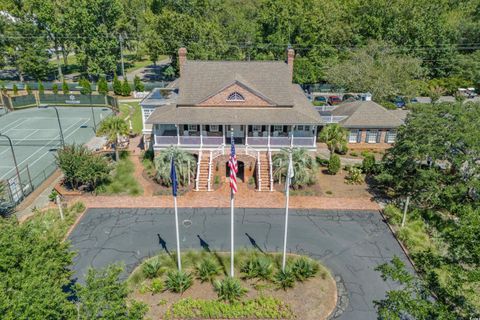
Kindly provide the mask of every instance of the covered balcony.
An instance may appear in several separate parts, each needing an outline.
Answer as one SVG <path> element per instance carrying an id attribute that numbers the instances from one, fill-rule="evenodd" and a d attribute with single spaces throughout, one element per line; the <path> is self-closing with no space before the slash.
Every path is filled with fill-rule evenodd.
<path id="1" fill-rule="evenodd" d="M 262 149 L 276 149 L 293 146 L 298 147 L 315 148 L 317 127 L 312 125 L 214 125 L 170 124 L 158 124 L 154 126 L 154 148 L 161 149 L 173 145 L 182 146 L 188 148 L 213 148 L 223 144 L 230 144 L 232 135 L 237 146 L 250 146 Z"/>

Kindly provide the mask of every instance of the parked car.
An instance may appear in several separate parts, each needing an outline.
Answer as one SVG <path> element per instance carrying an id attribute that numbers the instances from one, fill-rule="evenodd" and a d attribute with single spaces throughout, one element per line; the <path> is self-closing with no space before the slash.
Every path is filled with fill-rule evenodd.
<path id="1" fill-rule="evenodd" d="M 0 217 L 7 217 L 14 213 L 13 212 L 15 207 L 15 206 L 13 203 L 5 201 L 2 199 L 0 199 Z"/>
<path id="2" fill-rule="evenodd" d="M 336 96 L 330 96 L 328 99 L 328 104 L 331 105 L 337 105 L 341 103 L 342 101 L 340 97 Z"/>
<path id="3" fill-rule="evenodd" d="M 473 99 L 477 95 L 475 91 L 475 88 L 458 88 L 458 93 L 462 95 L 463 95 L 469 99 Z"/>
<path id="4" fill-rule="evenodd" d="M 405 97 L 397 96 L 392 102 L 394 103 L 397 108 L 402 108 L 406 106 L 406 99 Z M 418 103 L 418 102 L 417 98 L 411 98 L 409 101 L 409 103 Z"/>
<path id="5" fill-rule="evenodd" d="M 358 96 L 348 93 L 346 94 L 344 94 L 342 98 L 343 101 L 353 101 L 358 100 Z"/>
<path id="6" fill-rule="evenodd" d="M 322 106 L 327 104 L 327 98 L 324 96 L 316 96 L 313 100 L 313 104 L 316 106 Z"/>

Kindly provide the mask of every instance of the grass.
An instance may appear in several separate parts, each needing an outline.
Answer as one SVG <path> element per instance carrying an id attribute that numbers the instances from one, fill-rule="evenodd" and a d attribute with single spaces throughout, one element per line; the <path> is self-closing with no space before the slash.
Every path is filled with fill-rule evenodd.
<path id="1" fill-rule="evenodd" d="M 128 52 L 124 54 L 125 61 L 125 71 L 127 72 L 131 72 L 141 68 L 149 66 L 153 64 L 151 60 L 144 56 L 141 60 L 136 59 L 136 55 Z M 159 56 L 157 61 L 161 61 L 167 58 L 168 57 L 164 55 L 160 55 L 162 56 Z"/>
<path id="2" fill-rule="evenodd" d="M 77 219 L 80 214 L 85 211 L 85 205 L 80 202 L 76 202 L 67 208 L 63 209 L 64 220 L 61 220 L 60 213 L 58 208 L 53 208 L 42 212 L 38 210 L 34 211 L 34 215 L 24 222 L 31 225 L 33 229 L 35 229 L 41 233 L 51 235 L 58 239 L 63 239 L 69 229 Z"/>
<path id="3" fill-rule="evenodd" d="M 133 133 L 137 134 L 141 134 L 143 126 L 142 122 L 142 118 L 141 109 L 139 102 L 130 102 L 128 103 L 121 103 L 120 106 L 121 117 L 122 117 L 127 120 L 131 120 L 132 121 L 132 125 Z"/>
<path id="4" fill-rule="evenodd" d="M 97 192 L 101 194 L 114 195 L 122 194 L 136 196 L 141 195 L 143 191 L 141 187 L 135 178 L 134 173 L 135 169 L 133 164 L 129 157 L 127 152 L 123 152 L 114 170 L 110 180 L 101 186 L 97 187 Z"/>

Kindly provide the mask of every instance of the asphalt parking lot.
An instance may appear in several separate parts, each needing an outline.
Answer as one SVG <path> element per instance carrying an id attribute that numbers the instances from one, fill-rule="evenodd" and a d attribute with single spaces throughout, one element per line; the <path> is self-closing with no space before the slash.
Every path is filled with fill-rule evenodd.
<path id="1" fill-rule="evenodd" d="M 377 317 L 372 301 L 383 298 L 387 290 L 391 289 L 391 284 L 384 282 L 374 268 L 378 265 L 388 261 L 395 255 L 400 256 L 406 262 L 406 258 L 378 212 L 325 211 L 311 210 L 291 210 L 288 245 L 289 251 L 308 255 L 319 260 L 327 266 L 337 278 L 337 285 L 347 288 L 340 298 L 344 311 L 337 319 L 371 320 Z M 131 271 L 146 257 L 154 255 L 163 250 L 175 250 L 175 234 L 173 209 L 90 209 L 84 216 L 69 238 L 74 250 L 78 253 L 74 260 L 74 272 L 80 283 L 89 267 L 99 268 L 108 264 L 120 262 L 125 264 L 127 273 Z M 213 250 L 229 251 L 229 225 L 230 217 L 228 208 L 185 209 L 179 209 L 181 225 L 180 236 L 182 249 L 208 247 Z M 282 209 L 236 209 L 235 241 L 236 247 L 255 248 L 266 251 L 281 251 L 283 238 L 284 215 Z"/>

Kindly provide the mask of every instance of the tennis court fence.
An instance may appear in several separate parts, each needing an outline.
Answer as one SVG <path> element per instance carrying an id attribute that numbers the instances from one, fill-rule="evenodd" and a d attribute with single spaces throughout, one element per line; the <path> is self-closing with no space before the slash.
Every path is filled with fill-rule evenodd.
<path id="1" fill-rule="evenodd" d="M 4 193 L 2 197 L 12 204 L 12 205 L 17 206 L 24 199 L 35 190 L 57 170 L 57 165 L 53 162 L 48 165 L 47 167 L 40 171 L 33 174 L 32 173 L 28 165 L 22 168 L 19 168 L 19 175 L 16 172 L 9 177 L 2 181 L 4 186 Z"/>

